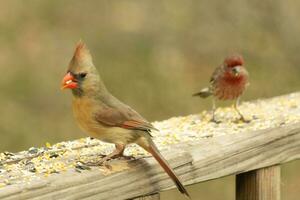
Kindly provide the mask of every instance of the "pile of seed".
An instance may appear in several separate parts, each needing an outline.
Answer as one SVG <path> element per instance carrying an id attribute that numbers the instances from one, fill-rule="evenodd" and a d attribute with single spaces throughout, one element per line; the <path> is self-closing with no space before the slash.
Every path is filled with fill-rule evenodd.
<path id="1" fill-rule="evenodd" d="M 243 103 L 240 107 L 241 111 L 247 119 L 252 121 L 245 123 L 240 121 L 236 112 L 231 107 L 219 108 L 216 113 L 216 118 L 222 122 L 218 123 L 211 122 L 211 113 L 207 111 L 197 114 L 181 117 L 176 117 L 160 122 L 154 122 L 153 125 L 161 131 L 152 133 L 154 141 L 160 149 L 164 149 L 171 148 L 171 144 L 175 144 L 181 142 L 191 142 L 199 140 L 207 139 L 227 134 L 240 134 L 253 131 L 283 126 L 295 123 L 300 121 L 300 92 L 271 99 Z M 34 181 L 35 180 L 44 178 L 53 174 L 63 173 L 64 171 L 73 170 L 80 173 L 91 168 L 83 163 L 93 160 L 96 160 L 113 150 L 114 145 L 101 142 L 95 139 L 87 138 L 83 138 L 78 140 L 62 142 L 52 145 L 47 143 L 45 147 L 39 148 L 32 147 L 28 150 L 17 153 L 6 152 L 0 153 L 0 187 L 8 185 Z M 141 148 L 134 145 L 129 145 L 125 152 L 126 155 L 141 156 L 147 155 Z M 102 167 L 99 167 L 100 170 L 109 170 Z"/>

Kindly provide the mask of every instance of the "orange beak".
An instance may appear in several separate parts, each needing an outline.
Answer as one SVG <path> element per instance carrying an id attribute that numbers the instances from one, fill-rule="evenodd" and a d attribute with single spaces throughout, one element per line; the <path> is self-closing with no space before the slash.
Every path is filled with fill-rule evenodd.
<path id="1" fill-rule="evenodd" d="M 77 81 L 75 79 L 73 75 L 69 72 L 64 76 L 64 77 L 62 81 L 62 85 L 61 87 L 62 91 L 64 89 L 74 89 L 78 87 Z"/>

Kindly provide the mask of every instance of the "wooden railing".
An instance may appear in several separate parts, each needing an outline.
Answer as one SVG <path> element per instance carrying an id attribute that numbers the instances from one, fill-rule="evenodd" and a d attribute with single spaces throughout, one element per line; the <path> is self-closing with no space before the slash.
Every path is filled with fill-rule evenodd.
<path id="1" fill-rule="evenodd" d="M 153 133 L 155 141 L 158 145 L 162 153 L 179 176 L 185 185 L 189 185 L 230 175 L 236 175 L 236 200 L 280 200 L 280 164 L 300 158 L 300 92 L 288 95 L 252 102 L 245 102 L 240 109 L 248 118 L 252 118 L 251 123 L 234 122 L 237 117 L 230 108 L 218 109 L 217 115 L 223 123 L 217 124 L 208 121 L 210 114 L 206 112 L 190 116 L 173 118 L 153 124 L 162 131 L 158 133 Z M 32 148 L 27 151 L 14 154 L 6 152 L 0 155 L 0 199 L 117 199 L 159 199 L 159 192 L 173 188 L 173 184 L 154 159 L 135 146 L 129 147 L 126 153 L 135 155 L 137 159 L 133 160 L 118 159 L 110 161 L 110 166 L 94 167 L 90 168 L 82 164 L 78 160 L 85 161 L 95 159 L 111 150 L 114 146 L 87 138 L 74 141 L 65 142 L 39 149 Z M 202 198 L 191 195 L 193 200 L 197 200 Z"/>

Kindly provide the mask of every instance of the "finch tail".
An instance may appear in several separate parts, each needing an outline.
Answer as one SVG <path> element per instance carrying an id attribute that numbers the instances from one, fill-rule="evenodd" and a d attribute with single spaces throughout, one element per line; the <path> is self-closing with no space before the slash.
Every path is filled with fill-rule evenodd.
<path id="1" fill-rule="evenodd" d="M 199 92 L 192 95 L 195 96 L 200 96 L 202 98 L 206 98 L 210 96 L 211 94 L 212 96 L 212 90 L 211 92 L 210 87 L 209 89 L 208 87 L 203 89 Z"/>
<path id="2" fill-rule="evenodd" d="M 149 145 L 148 148 L 146 148 L 147 151 L 152 154 L 153 158 L 154 157 L 164 170 L 169 176 L 172 179 L 179 191 L 189 199 L 191 199 L 190 196 L 185 188 L 173 170 L 169 165 L 168 163 L 163 157 L 160 153 L 159 151 L 153 142 L 151 141 L 150 147 Z"/>

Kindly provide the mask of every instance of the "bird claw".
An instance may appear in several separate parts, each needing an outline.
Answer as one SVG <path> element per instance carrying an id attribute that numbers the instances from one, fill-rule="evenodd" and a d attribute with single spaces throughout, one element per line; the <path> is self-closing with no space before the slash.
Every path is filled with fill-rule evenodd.
<path id="1" fill-rule="evenodd" d="M 90 162 L 78 161 L 82 164 L 88 166 L 95 166 L 93 167 L 98 166 L 102 166 L 100 165 L 104 166 L 107 165 L 108 161 L 109 161 L 114 158 L 110 157 L 107 157 L 107 156 L 99 160 L 94 162 L 88 161 Z"/>
<path id="2" fill-rule="evenodd" d="M 241 118 L 240 120 L 245 123 L 250 123 L 252 121 L 249 119 Z"/>
<path id="3" fill-rule="evenodd" d="M 78 161 L 83 165 L 84 165 L 88 167 L 96 167 L 103 166 L 110 170 L 112 170 L 112 167 L 109 163 L 108 165 L 108 160 L 105 161 L 101 160 L 100 161 L 92 162 L 88 162 Z"/>
<path id="4" fill-rule="evenodd" d="M 93 167 L 104 166 L 109 169 L 112 169 L 111 165 L 108 164 L 108 160 L 109 161 L 113 159 L 119 159 L 117 158 L 128 160 L 133 160 L 137 159 L 133 156 L 116 155 L 115 156 L 108 158 L 105 157 L 98 161 L 94 162 L 89 162 L 77 161 L 83 165 L 90 167 Z"/>
<path id="5" fill-rule="evenodd" d="M 87 162 L 79 161 L 81 164 L 87 166 L 92 167 L 99 166 L 103 165 L 104 161 L 100 160 L 101 161 L 91 162 Z"/>
<path id="6" fill-rule="evenodd" d="M 217 124 L 220 124 L 222 122 L 220 120 L 216 120 L 214 117 L 209 121 Z"/>
<path id="7" fill-rule="evenodd" d="M 244 123 L 249 123 L 252 121 L 249 119 L 247 119 L 242 116 L 240 118 L 235 121 L 235 123 L 243 122 Z"/>
<path id="8" fill-rule="evenodd" d="M 132 156 L 128 156 L 122 155 L 124 156 L 120 157 L 120 159 L 129 160 L 136 160 L 136 157 Z"/>

